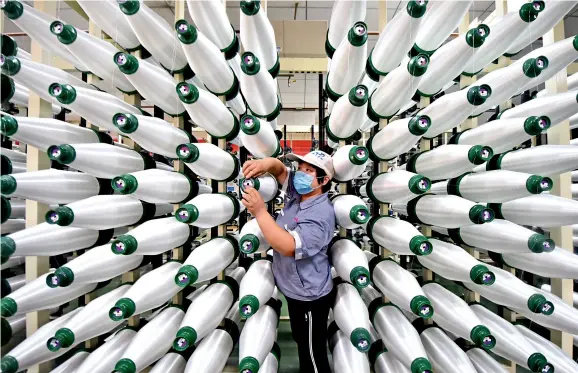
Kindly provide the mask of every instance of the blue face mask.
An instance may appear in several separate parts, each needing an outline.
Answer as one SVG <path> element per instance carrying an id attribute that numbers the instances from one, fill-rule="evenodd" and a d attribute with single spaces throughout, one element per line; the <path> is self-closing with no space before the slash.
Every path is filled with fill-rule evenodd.
<path id="1" fill-rule="evenodd" d="M 302 171 L 296 171 L 293 178 L 293 182 L 295 189 L 298 194 L 303 195 L 307 194 L 321 187 L 321 186 L 314 188 L 312 186 L 313 181 L 315 177 L 311 175 Z"/>

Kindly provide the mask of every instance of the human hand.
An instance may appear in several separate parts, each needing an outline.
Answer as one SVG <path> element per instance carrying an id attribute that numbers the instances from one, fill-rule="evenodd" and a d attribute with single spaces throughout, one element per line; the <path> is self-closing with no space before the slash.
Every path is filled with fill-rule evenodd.
<path id="1" fill-rule="evenodd" d="M 269 163 L 265 158 L 260 160 L 254 160 L 246 161 L 243 165 L 242 171 L 245 178 L 247 179 L 251 178 L 258 177 L 269 171 Z"/>
<path id="2" fill-rule="evenodd" d="M 242 203 L 252 215 L 256 218 L 260 215 L 267 212 L 266 205 L 262 197 L 256 189 L 252 188 L 249 188 L 244 191 L 243 196 Z"/>

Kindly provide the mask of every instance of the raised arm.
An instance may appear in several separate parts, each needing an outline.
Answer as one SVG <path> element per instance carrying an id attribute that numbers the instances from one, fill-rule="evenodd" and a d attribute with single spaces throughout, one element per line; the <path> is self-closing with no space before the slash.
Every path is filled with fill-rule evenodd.
<path id="1" fill-rule="evenodd" d="M 248 161 L 244 163 L 242 171 L 245 178 L 251 178 L 260 176 L 265 173 L 269 173 L 275 177 L 280 184 L 283 184 L 287 178 L 288 174 L 287 168 L 285 166 L 281 161 L 275 158 L 264 158 L 264 159 Z"/>

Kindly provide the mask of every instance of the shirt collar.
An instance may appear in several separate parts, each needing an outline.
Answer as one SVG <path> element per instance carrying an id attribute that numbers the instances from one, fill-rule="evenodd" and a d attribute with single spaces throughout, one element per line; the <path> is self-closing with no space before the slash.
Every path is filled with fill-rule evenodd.
<path id="1" fill-rule="evenodd" d="M 302 209 L 306 209 L 320 203 L 325 202 L 328 198 L 328 194 L 326 193 L 322 193 L 322 194 L 306 200 L 307 201 L 300 202 L 300 208 Z"/>

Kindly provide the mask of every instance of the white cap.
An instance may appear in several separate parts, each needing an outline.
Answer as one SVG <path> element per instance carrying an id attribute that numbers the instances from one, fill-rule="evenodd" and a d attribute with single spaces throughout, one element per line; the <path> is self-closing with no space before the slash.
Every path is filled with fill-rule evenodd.
<path id="1" fill-rule="evenodd" d="M 294 161 L 307 163 L 317 167 L 321 169 L 332 179 L 334 175 L 334 170 L 332 157 L 328 154 L 324 152 L 319 150 L 315 150 L 303 156 L 292 154 L 287 155 L 287 159 Z"/>

